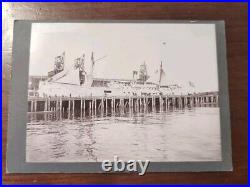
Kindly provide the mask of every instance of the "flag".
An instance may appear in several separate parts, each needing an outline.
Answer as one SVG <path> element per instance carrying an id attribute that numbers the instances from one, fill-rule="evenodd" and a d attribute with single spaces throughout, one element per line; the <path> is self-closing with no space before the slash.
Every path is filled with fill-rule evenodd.
<path id="1" fill-rule="evenodd" d="M 194 88 L 195 86 L 193 82 L 189 81 L 189 86 Z"/>
<path id="2" fill-rule="evenodd" d="M 91 55 L 92 67 L 95 65 L 94 57 L 94 53 L 92 51 Z"/>

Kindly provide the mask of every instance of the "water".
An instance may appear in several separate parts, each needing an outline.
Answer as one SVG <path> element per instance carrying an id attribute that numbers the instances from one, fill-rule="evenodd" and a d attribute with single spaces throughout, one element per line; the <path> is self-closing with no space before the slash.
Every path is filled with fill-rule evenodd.
<path id="1" fill-rule="evenodd" d="M 124 160 L 134 159 L 135 160 L 166 161 L 221 161 L 220 133 L 219 107 L 193 107 L 195 108 L 175 109 L 171 109 L 167 111 L 157 112 L 148 112 L 134 113 L 128 112 L 109 115 L 99 115 L 81 118 L 80 115 L 73 116 L 68 114 L 46 113 L 28 114 L 27 133 L 26 162 L 91 162 L 102 161 L 105 159 L 113 160 L 115 155 Z"/>

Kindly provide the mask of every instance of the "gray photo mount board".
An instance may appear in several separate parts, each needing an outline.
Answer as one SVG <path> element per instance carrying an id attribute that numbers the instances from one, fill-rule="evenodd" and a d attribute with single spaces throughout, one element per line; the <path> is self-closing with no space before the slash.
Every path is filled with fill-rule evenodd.
<path id="1" fill-rule="evenodd" d="M 103 172 L 101 166 L 101 162 L 95 162 L 57 163 L 50 162 L 46 163 L 29 163 L 25 162 L 26 142 L 26 128 L 28 104 L 27 105 L 28 85 L 29 61 L 31 30 L 32 23 L 54 23 L 58 22 L 65 23 L 135 23 L 160 23 L 165 24 L 170 23 L 183 24 L 215 24 L 216 32 L 217 54 L 219 85 L 219 104 L 220 110 L 222 153 L 222 161 L 198 162 L 150 162 L 147 172 L 184 172 L 215 171 L 232 171 L 231 142 L 230 117 L 228 87 L 228 80 L 226 54 L 225 25 L 224 21 L 171 21 L 163 20 L 149 21 L 145 20 L 139 21 L 118 21 L 120 20 L 110 21 L 87 20 L 81 21 L 28 21 L 16 20 L 14 24 L 13 55 L 11 88 L 10 89 L 9 108 L 8 125 L 7 156 L 7 165 L 6 172 L 9 173 L 98 173 Z"/>

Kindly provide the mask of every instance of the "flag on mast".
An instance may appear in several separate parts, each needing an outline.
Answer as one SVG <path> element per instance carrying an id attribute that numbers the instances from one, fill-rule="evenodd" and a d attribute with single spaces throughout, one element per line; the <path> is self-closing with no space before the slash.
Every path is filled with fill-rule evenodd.
<path id="1" fill-rule="evenodd" d="M 195 84 L 193 82 L 189 81 L 189 86 L 195 88 Z"/>

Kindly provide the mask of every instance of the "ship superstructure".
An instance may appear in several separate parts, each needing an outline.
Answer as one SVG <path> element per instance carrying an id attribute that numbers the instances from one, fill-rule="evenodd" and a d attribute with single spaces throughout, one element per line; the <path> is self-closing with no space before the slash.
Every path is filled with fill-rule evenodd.
<path id="1" fill-rule="evenodd" d="M 70 69 L 65 69 L 65 57 L 66 55 L 64 51 L 63 53 L 55 58 L 54 66 L 54 70 L 48 72 L 48 79 L 40 81 L 39 86 L 38 93 L 40 97 L 51 96 L 51 97 L 58 96 L 72 97 L 97 96 L 130 96 L 157 95 L 162 95 L 185 94 L 191 90 L 183 90 L 181 86 L 177 85 L 178 84 L 167 85 L 166 80 L 166 74 L 163 68 L 162 61 L 160 64 L 160 68 L 154 73 L 158 76 L 158 80 L 152 81 L 150 76 L 148 73 L 146 62 L 144 62 L 140 65 L 138 70 L 132 70 L 132 79 L 114 79 L 98 78 L 94 77 L 94 71 L 96 62 L 100 61 L 107 56 L 96 59 L 95 60 L 93 51 L 89 62 L 84 54 L 74 60 L 74 65 L 69 68 Z M 89 71 L 87 71 L 85 67 L 86 63 L 90 63 Z"/>

